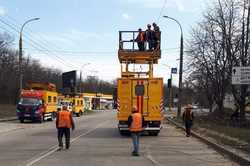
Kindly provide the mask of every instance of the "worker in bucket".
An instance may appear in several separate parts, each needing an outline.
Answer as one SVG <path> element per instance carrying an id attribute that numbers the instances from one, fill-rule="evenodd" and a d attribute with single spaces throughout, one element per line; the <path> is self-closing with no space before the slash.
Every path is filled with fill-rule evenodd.
<path id="1" fill-rule="evenodd" d="M 133 144 L 133 150 L 132 155 L 135 156 L 139 156 L 139 139 L 140 135 L 143 130 L 143 119 L 142 114 L 138 111 L 137 107 L 134 106 L 132 109 L 132 113 L 128 118 L 128 126 L 131 133 Z"/>
<path id="2" fill-rule="evenodd" d="M 183 122 L 185 123 L 186 135 L 188 138 L 191 134 L 191 128 L 193 124 L 194 116 L 193 111 L 192 113 L 193 106 L 189 104 L 185 107 L 185 110 L 183 114 Z"/>
<path id="3" fill-rule="evenodd" d="M 56 120 L 56 127 L 58 131 L 58 137 L 59 147 L 58 151 L 59 151 L 63 149 L 63 143 L 62 138 L 63 140 L 63 135 L 65 135 L 65 139 L 66 149 L 69 149 L 70 145 L 70 129 L 74 130 L 75 129 L 75 125 L 71 114 L 67 109 L 67 106 L 63 106 L 62 108 L 63 109 L 58 112 Z"/>

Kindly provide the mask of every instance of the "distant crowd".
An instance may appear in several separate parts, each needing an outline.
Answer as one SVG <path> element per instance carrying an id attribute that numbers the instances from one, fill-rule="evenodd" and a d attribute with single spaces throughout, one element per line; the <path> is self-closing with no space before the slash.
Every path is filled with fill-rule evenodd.
<path id="1" fill-rule="evenodd" d="M 138 45 L 139 51 L 145 51 L 147 48 L 150 51 L 155 50 L 160 48 L 160 38 L 161 34 L 159 26 L 155 23 L 152 24 L 153 28 L 152 30 L 150 24 L 147 25 L 147 29 L 144 31 L 143 32 L 141 28 L 138 29 L 138 34 L 135 40 L 136 41 Z"/>

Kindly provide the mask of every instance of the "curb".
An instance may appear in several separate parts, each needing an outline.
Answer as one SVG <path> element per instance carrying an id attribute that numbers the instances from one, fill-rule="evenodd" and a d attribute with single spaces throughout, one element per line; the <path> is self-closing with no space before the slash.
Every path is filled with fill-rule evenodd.
<path id="1" fill-rule="evenodd" d="M 220 145 L 205 138 L 197 133 L 193 131 L 191 131 L 191 135 L 199 139 L 208 145 L 212 147 L 219 152 L 220 152 L 227 155 L 234 161 L 240 164 L 241 165 L 245 166 L 249 166 L 250 164 L 250 160 L 249 156 L 247 159 L 247 157 L 236 154 L 236 152 L 234 152 L 231 150 Z M 168 121 L 180 128 L 184 130 L 186 129 L 181 125 L 169 118 L 166 118 Z"/>
<path id="2" fill-rule="evenodd" d="M 3 122 L 12 121 L 19 120 L 15 117 L 11 117 L 11 118 L 0 119 L 0 122 Z"/>

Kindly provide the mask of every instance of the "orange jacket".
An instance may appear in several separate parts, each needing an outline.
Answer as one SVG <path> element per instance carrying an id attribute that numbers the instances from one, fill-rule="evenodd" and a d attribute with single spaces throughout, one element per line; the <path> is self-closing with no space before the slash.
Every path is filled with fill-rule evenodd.
<path id="1" fill-rule="evenodd" d="M 133 132 L 138 132 L 143 131 L 143 126 L 142 122 L 143 124 L 143 119 L 141 113 L 134 113 L 130 116 L 132 117 L 132 122 L 129 128 L 130 131 Z"/>
<path id="2" fill-rule="evenodd" d="M 144 32 L 140 31 L 142 32 L 139 32 L 137 37 L 135 41 L 138 42 L 145 42 L 145 36 Z"/>
<path id="3" fill-rule="evenodd" d="M 59 111 L 57 115 L 56 126 L 58 128 L 74 128 L 74 124 L 72 116 L 70 112 L 69 111 L 61 110 L 63 111 Z"/>

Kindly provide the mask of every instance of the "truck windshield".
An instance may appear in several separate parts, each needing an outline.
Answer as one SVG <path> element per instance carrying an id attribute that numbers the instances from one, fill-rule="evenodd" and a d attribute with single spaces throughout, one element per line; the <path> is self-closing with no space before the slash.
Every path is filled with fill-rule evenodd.
<path id="1" fill-rule="evenodd" d="M 32 98 L 21 98 L 19 102 L 19 104 L 28 105 L 37 105 L 42 103 L 40 99 Z"/>

